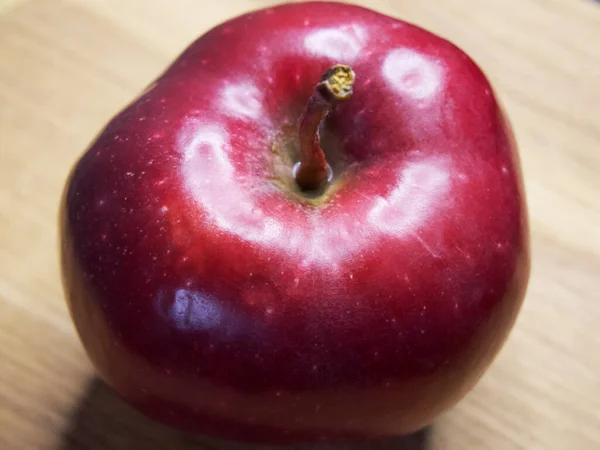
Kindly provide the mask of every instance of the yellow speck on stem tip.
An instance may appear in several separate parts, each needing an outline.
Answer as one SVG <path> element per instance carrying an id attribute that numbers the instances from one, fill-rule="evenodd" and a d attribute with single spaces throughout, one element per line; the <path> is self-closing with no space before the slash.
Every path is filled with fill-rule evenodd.
<path id="1" fill-rule="evenodd" d="M 326 89 L 336 100 L 340 101 L 348 99 L 353 94 L 353 87 L 355 79 L 355 73 L 349 66 L 338 64 L 329 69 L 324 75 L 320 85 Z"/>

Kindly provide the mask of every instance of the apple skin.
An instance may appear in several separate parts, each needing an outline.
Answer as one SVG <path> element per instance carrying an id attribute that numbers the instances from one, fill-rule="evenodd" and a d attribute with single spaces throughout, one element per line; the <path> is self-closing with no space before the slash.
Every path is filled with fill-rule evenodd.
<path id="1" fill-rule="evenodd" d="M 76 164 L 66 186 L 60 214 L 61 263 L 66 298 L 79 336 L 99 374 L 121 397 L 148 416 L 172 426 L 226 439 L 273 443 L 359 439 L 406 434 L 430 424 L 441 413 L 454 405 L 474 386 L 500 350 L 517 317 L 526 290 L 530 265 L 527 213 L 517 151 L 511 128 L 485 76 L 472 60 L 451 43 L 417 27 L 360 7 L 334 3 L 298 3 L 257 11 L 228 21 L 200 37 L 142 94 L 108 124 Z M 354 96 L 333 110 L 323 127 L 323 146 L 338 177 L 315 205 L 305 201 L 286 180 L 290 172 L 285 155 L 292 155 L 298 117 L 322 73 L 335 62 L 352 65 L 357 77 Z"/>

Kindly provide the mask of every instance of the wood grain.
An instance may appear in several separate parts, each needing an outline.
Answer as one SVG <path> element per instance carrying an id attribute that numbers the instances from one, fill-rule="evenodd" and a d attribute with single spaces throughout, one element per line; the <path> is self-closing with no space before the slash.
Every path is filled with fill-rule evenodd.
<path id="1" fill-rule="evenodd" d="M 258 0 L 207 2 L 192 0 L 54 0 L 0 1 L 0 450 L 54 450 L 242 448 L 198 439 L 155 425 L 126 407 L 96 379 L 76 337 L 64 304 L 58 273 L 56 214 L 62 186 L 71 164 L 106 121 L 163 69 L 189 42 L 216 23 L 269 2 Z M 455 408 L 444 415 L 431 429 L 412 437 L 374 444 L 368 447 L 447 450 L 507 450 L 600 449 L 600 139 L 600 5 L 582 0 L 422 0 L 358 2 L 419 24 L 454 41 L 474 57 L 489 75 L 513 122 L 521 149 L 532 226 L 533 272 L 525 306 L 506 347 L 479 385 Z"/>

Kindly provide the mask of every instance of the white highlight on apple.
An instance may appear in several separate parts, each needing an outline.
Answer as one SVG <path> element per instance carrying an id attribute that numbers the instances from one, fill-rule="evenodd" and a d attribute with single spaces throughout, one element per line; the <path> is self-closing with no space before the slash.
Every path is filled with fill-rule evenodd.
<path id="1" fill-rule="evenodd" d="M 398 48 L 390 52 L 385 59 L 382 68 L 382 74 L 395 90 L 401 93 L 409 96 L 416 101 L 426 101 L 434 94 L 440 90 L 443 78 L 443 70 L 439 63 L 431 59 L 429 59 L 411 49 L 403 48 Z"/>
<path id="2" fill-rule="evenodd" d="M 434 156 L 410 163 L 399 174 L 398 183 L 388 196 L 378 198 L 373 207 L 369 210 L 367 218 L 370 224 L 381 232 L 396 235 L 404 233 L 413 233 L 422 224 L 426 223 L 435 212 L 442 198 L 447 195 L 450 185 L 450 178 L 449 173 L 450 159 L 446 156 Z"/>
<path id="3" fill-rule="evenodd" d="M 243 189 L 239 181 L 234 181 L 234 169 L 228 156 L 230 145 L 225 133 L 216 126 L 202 124 L 192 120 L 181 133 L 179 146 L 184 150 L 184 158 L 186 183 L 191 192 L 203 209 L 220 228 L 248 240 L 262 242 L 271 242 L 282 236 L 283 230 L 283 225 L 271 217 L 265 215 L 261 209 L 256 206 L 251 197 Z"/>
<path id="4" fill-rule="evenodd" d="M 220 97 L 220 108 L 226 111 L 232 116 L 241 119 L 245 119 L 258 120 L 264 117 L 264 112 L 262 106 L 262 94 L 254 83 L 245 81 L 233 84 L 229 83 L 222 89 Z"/>
<path id="5" fill-rule="evenodd" d="M 304 44 L 307 49 L 314 54 L 331 58 L 335 60 L 339 60 L 343 59 L 348 62 L 357 57 L 362 50 L 364 46 L 367 35 L 366 29 L 356 24 L 352 24 L 344 27 L 325 28 L 314 31 L 307 35 L 304 40 Z"/>

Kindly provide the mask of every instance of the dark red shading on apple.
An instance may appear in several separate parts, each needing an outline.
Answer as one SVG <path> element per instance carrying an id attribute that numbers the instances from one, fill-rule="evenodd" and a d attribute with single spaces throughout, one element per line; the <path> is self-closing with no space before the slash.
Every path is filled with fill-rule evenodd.
<path id="1" fill-rule="evenodd" d="M 66 188 L 61 211 L 61 254 L 65 292 L 78 333 L 98 372 L 123 398 L 149 416 L 172 425 L 230 439 L 267 442 L 286 442 L 363 438 L 408 433 L 425 426 L 458 401 L 474 386 L 501 348 L 520 310 L 530 270 L 527 216 L 517 152 L 511 129 L 484 74 L 463 52 L 450 43 L 419 28 L 363 8 L 333 3 L 298 3 L 254 12 L 220 25 L 197 40 L 145 92 L 108 124 L 75 166 Z M 298 121 L 324 72 L 335 64 L 348 64 L 356 74 L 353 97 L 333 105 L 320 130 L 320 141 L 333 175 L 315 190 L 300 189 L 292 169 L 300 160 Z"/>

